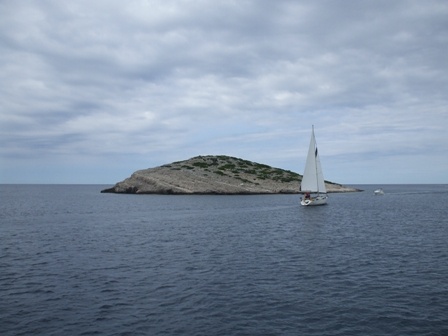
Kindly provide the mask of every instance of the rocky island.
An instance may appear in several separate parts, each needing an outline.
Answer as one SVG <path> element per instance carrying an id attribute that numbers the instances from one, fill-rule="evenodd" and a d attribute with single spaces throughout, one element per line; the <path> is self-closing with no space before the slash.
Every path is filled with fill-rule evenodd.
<path id="1" fill-rule="evenodd" d="M 148 194 L 275 194 L 298 194 L 302 175 L 293 172 L 250 161 L 228 156 L 220 155 L 218 156 L 199 156 L 183 161 L 175 162 L 157 167 L 136 171 L 128 178 L 112 187 L 101 191 L 103 193 Z M 327 192 L 352 192 L 361 190 L 326 181 Z"/>

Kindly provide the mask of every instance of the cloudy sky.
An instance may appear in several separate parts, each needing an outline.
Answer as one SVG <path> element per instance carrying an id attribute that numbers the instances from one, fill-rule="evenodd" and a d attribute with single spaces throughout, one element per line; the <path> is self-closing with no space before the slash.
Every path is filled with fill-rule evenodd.
<path id="1" fill-rule="evenodd" d="M 230 155 L 302 173 L 313 123 L 326 179 L 344 184 L 385 183 L 448 183 L 448 1 L 387 1 L 209 0 L 79 0 L 70 2 L 53 0 L 0 1 L 0 183 L 88 183 L 113 184 L 127 177 L 134 171 L 202 155 Z"/>

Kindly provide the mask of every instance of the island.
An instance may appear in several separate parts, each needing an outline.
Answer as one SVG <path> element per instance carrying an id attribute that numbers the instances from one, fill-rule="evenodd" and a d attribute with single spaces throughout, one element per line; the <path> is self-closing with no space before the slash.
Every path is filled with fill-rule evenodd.
<path id="1" fill-rule="evenodd" d="M 234 157 L 223 155 L 208 155 L 194 157 L 187 160 L 175 162 L 157 167 L 135 171 L 129 178 L 115 184 L 112 188 L 104 189 L 100 193 L 139 194 L 211 194 L 232 195 L 255 194 L 300 194 L 300 182 L 303 176 L 294 172 Z M 340 192 L 353 192 L 361 190 L 341 185 L 333 182 L 325 181 L 327 192 L 333 193 Z"/>

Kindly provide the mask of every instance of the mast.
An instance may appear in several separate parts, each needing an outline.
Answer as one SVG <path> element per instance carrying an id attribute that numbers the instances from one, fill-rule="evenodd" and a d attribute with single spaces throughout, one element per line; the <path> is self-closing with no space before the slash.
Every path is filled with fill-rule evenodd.
<path id="1" fill-rule="evenodd" d="M 316 187 L 317 193 L 321 193 L 319 191 L 319 182 L 318 165 L 317 163 L 318 157 L 317 158 L 318 153 L 317 144 L 315 138 L 314 129 L 314 125 L 312 125 L 312 136 L 314 144 L 315 152 L 315 158 L 316 162 L 315 166 L 316 180 Z"/>
<path id="2" fill-rule="evenodd" d="M 312 132 L 314 141 L 315 149 L 315 164 L 316 174 L 317 192 L 320 193 L 326 193 L 327 191 L 326 192 L 325 182 L 321 166 L 320 159 L 318 152 L 317 144 L 315 139 L 314 130 L 314 124 L 312 127 Z"/>

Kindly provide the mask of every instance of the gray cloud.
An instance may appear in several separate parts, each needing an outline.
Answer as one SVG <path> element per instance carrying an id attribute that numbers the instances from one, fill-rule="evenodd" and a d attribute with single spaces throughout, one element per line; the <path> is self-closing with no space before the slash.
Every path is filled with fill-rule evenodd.
<path id="1" fill-rule="evenodd" d="M 0 24 L 0 159 L 2 164 L 0 182 L 116 182 L 124 172 L 203 154 L 227 154 L 246 158 L 301 172 L 306 151 L 311 124 L 315 124 L 326 177 L 343 183 L 404 182 L 446 182 L 448 159 L 444 159 L 447 148 L 447 73 L 448 31 L 446 21 L 448 6 L 444 1 L 348 1 L 343 6 L 333 1 L 188 1 L 105 1 L 65 3 L 54 1 L 19 1 L 0 3 L 3 18 Z M 60 167 L 66 172 L 56 181 L 43 173 L 41 180 L 24 176 L 25 169 L 16 169 L 37 163 L 43 166 Z M 396 164 L 395 173 L 389 176 L 382 170 L 385 160 Z M 426 157 L 426 167 L 437 166 L 432 174 L 420 174 Z M 72 169 L 81 164 L 85 175 L 74 177 Z M 399 170 L 406 166 L 408 180 L 401 179 Z M 366 164 L 377 173 L 364 173 Z"/>

